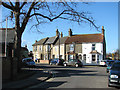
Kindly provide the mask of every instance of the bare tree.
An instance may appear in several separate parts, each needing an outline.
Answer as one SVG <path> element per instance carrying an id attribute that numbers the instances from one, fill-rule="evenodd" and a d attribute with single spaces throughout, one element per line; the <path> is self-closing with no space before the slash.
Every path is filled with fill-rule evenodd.
<path id="1" fill-rule="evenodd" d="M 29 20 L 33 18 L 36 23 L 33 25 L 31 25 L 31 28 L 35 27 L 37 28 L 41 23 L 50 22 L 54 21 L 54 20 L 59 18 L 60 19 L 68 20 L 76 22 L 78 22 L 78 24 L 81 24 L 83 22 L 87 22 L 94 26 L 97 30 L 99 28 L 96 26 L 92 17 L 89 17 L 89 13 L 87 12 L 79 12 L 76 10 L 81 8 L 75 8 L 77 7 L 77 3 L 73 2 L 67 2 L 64 0 L 63 1 L 65 2 L 45 2 L 44 0 L 41 2 L 37 2 L 37 0 L 32 1 L 34 2 L 29 2 L 26 0 L 23 1 L 25 2 L 12 2 L 9 0 L 7 1 L 9 2 L 1 2 L 1 5 L 5 8 L 9 9 L 11 12 L 11 20 L 13 20 L 15 29 L 15 41 L 14 48 L 15 46 L 14 54 L 15 52 L 14 57 L 16 57 L 18 60 L 18 64 L 19 66 L 20 56 L 21 40 L 22 35 L 26 27 Z M 86 2 L 85 4 L 87 4 Z"/>

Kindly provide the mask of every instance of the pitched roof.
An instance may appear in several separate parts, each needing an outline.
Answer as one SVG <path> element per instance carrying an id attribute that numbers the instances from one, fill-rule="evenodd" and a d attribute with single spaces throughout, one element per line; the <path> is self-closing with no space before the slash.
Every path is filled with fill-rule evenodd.
<path id="1" fill-rule="evenodd" d="M 98 42 L 103 42 L 103 35 L 101 34 L 83 34 L 79 35 L 74 35 L 70 37 L 69 36 L 65 42 L 66 44 L 70 44 L 74 42 L 77 43 L 85 43 Z"/>
<path id="2" fill-rule="evenodd" d="M 7 31 L 7 42 L 10 43 L 14 43 L 15 31 L 13 28 L 8 28 Z M 5 41 L 6 28 L 0 28 L 0 43 L 4 43 Z"/>
<path id="3" fill-rule="evenodd" d="M 45 44 L 54 44 L 58 38 L 59 37 L 53 36 L 55 37 L 50 37 L 46 42 Z"/>
<path id="4" fill-rule="evenodd" d="M 48 38 L 44 38 L 33 44 L 32 46 L 38 45 L 42 45 L 50 38 L 46 37 Z"/>
<path id="5" fill-rule="evenodd" d="M 60 44 L 65 44 L 66 39 L 67 41 L 68 36 L 64 37 L 61 37 L 60 40 Z M 57 46 L 59 43 L 59 39 L 56 43 Z"/>

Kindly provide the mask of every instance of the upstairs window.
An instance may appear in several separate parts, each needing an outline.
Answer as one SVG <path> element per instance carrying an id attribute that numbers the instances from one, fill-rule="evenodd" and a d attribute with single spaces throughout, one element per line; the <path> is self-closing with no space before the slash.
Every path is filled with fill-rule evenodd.
<path id="1" fill-rule="evenodd" d="M 41 52 L 42 50 L 42 44 L 39 49 L 40 49 Z"/>
<path id="2" fill-rule="evenodd" d="M 51 47 L 52 46 L 48 45 L 48 51 L 50 51 Z"/>
<path id="3" fill-rule="evenodd" d="M 46 45 L 46 53 L 48 50 L 48 45 Z"/>
<path id="4" fill-rule="evenodd" d="M 92 45 L 92 51 L 95 50 L 95 46 L 97 45 L 93 44 Z"/>
<path id="5" fill-rule="evenodd" d="M 34 49 L 34 51 L 37 51 L 37 46 L 35 46 Z"/>

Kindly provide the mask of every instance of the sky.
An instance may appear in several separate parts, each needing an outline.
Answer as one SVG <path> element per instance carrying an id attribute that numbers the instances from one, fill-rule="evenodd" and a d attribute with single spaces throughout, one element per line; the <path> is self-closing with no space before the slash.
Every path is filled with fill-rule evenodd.
<path id="1" fill-rule="evenodd" d="M 107 53 L 114 52 L 112 51 L 118 49 L 118 2 L 89 2 L 89 4 L 87 5 L 83 4 L 79 6 L 78 10 L 88 11 L 90 12 L 92 17 L 94 18 L 95 22 L 96 25 L 100 26 L 100 30 L 99 28 L 100 31 L 103 25 L 104 26 L 105 32 L 106 45 L 106 49 Z M 36 39 L 38 41 L 43 38 L 55 36 L 56 34 L 56 29 L 63 33 L 63 36 L 68 36 L 68 32 L 69 28 L 71 28 L 73 32 L 73 34 L 89 34 L 100 33 L 102 32 L 98 32 L 95 28 L 91 28 L 88 23 L 84 23 L 80 25 L 76 24 L 78 23 L 63 20 L 59 19 L 58 19 L 54 21 L 49 23 L 41 24 L 39 28 L 41 32 L 41 33 L 36 30 L 30 30 L 30 24 L 28 24 L 22 36 L 22 46 L 25 46 L 27 44 L 29 51 L 33 50 L 32 49 L 32 44 L 34 44 Z M 10 27 L 10 25 L 7 26 Z M 80 3 L 79 1 L 78 3 Z"/>

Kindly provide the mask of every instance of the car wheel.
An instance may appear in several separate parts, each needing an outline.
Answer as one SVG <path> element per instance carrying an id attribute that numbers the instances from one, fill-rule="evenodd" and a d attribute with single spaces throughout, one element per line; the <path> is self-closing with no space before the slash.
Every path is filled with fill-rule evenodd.
<path id="1" fill-rule="evenodd" d="M 66 62 L 64 65 L 65 66 L 67 66 Z"/>
<path id="2" fill-rule="evenodd" d="M 76 64 L 75 63 L 75 67 L 78 67 L 80 65 Z"/>

